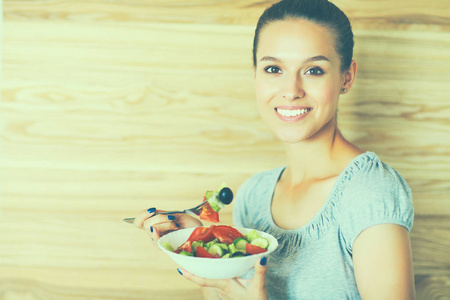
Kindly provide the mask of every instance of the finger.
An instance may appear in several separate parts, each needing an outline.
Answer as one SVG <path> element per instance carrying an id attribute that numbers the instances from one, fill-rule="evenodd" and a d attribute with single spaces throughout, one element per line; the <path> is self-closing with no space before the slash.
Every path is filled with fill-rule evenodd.
<path id="1" fill-rule="evenodd" d="M 154 223 L 154 224 L 164 222 L 168 220 L 172 220 L 176 218 L 173 216 L 169 218 L 168 215 L 162 214 L 157 214 L 164 211 L 160 210 L 156 210 L 154 211 L 153 212 L 154 208 L 151 208 L 145 211 L 141 211 L 139 215 L 135 217 L 135 225 L 141 229 L 145 230 L 149 228 L 149 222 Z"/>
<path id="2" fill-rule="evenodd" d="M 161 211 L 157 210 L 156 212 L 150 215 L 150 217 L 149 217 L 143 221 L 142 226 L 143 229 L 146 230 L 153 224 L 163 223 L 169 221 L 174 221 L 178 219 L 173 215 L 157 214 L 157 213 Z"/>
<path id="3" fill-rule="evenodd" d="M 147 230 L 151 237 L 155 240 L 157 240 L 164 235 L 168 233 L 179 229 L 180 227 L 181 226 L 177 223 L 172 221 L 167 221 L 163 222 L 149 225 Z"/>
<path id="4" fill-rule="evenodd" d="M 216 293 L 218 294 L 220 298 L 218 298 L 223 300 L 227 299 L 231 299 L 229 297 L 229 293 L 226 292 L 221 289 L 219 289 L 215 288 Z"/>
<path id="5" fill-rule="evenodd" d="M 237 283 L 241 286 L 245 288 L 246 288 L 250 285 L 251 281 L 251 279 L 243 279 L 239 277 L 237 278 L 236 279 Z"/>
<path id="6" fill-rule="evenodd" d="M 208 279 L 197 276 L 185 270 L 186 269 L 179 268 L 177 271 L 187 279 L 195 283 L 201 287 L 212 287 L 220 289 L 225 291 L 228 284 L 229 279 Z"/>
<path id="7" fill-rule="evenodd" d="M 149 209 L 139 212 L 135 217 L 134 222 L 133 222 L 135 226 L 142 229 L 144 224 L 143 225 L 144 221 L 153 216 L 156 212 L 156 208 L 149 208 Z"/>
<path id="8" fill-rule="evenodd" d="M 167 233 L 176 230 L 180 228 L 179 224 L 176 217 L 172 215 L 164 215 L 160 214 L 152 217 L 144 221 L 143 227 L 152 238 L 152 239 L 156 240 Z"/>
<path id="9" fill-rule="evenodd" d="M 255 288 L 262 289 L 265 287 L 265 275 L 267 268 L 267 257 L 263 256 L 260 260 L 260 261 L 256 263 L 255 268 L 255 272 L 253 277 L 251 281 L 251 283 Z"/>

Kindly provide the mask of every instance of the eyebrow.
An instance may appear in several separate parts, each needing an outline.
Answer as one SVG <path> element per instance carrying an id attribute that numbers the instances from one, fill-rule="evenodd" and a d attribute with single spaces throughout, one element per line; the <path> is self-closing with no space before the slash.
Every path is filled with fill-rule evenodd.
<path id="1" fill-rule="evenodd" d="M 304 64 L 307 63 L 315 61 L 330 61 L 328 58 L 322 55 L 318 55 L 318 56 L 309 57 L 303 61 Z M 281 60 L 275 57 L 269 56 L 265 56 L 259 61 L 268 61 L 281 62 Z"/>

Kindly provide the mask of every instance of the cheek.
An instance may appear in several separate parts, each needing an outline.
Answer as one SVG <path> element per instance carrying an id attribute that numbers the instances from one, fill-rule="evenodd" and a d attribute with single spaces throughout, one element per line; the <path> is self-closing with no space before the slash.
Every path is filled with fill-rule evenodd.
<path id="1" fill-rule="evenodd" d="M 331 88 L 325 91 L 325 98 L 331 103 L 329 104 L 336 103 L 337 103 L 337 96 L 336 89 L 332 88 Z"/>
<path id="2" fill-rule="evenodd" d="M 334 83 L 336 82 L 328 82 L 324 84 L 319 88 L 313 90 L 316 92 L 315 98 L 316 100 L 321 102 L 321 104 L 326 104 L 327 106 L 331 106 L 333 107 L 337 105 L 337 100 L 339 96 L 340 90 L 339 86 Z"/>
<path id="3" fill-rule="evenodd" d="M 270 119 L 270 116 L 273 108 L 271 106 L 271 101 L 274 97 L 274 91 L 268 85 L 263 83 L 264 82 L 255 82 L 255 97 L 256 99 L 258 112 L 261 118 L 266 122 Z"/>
<path id="4" fill-rule="evenodd" d="M 258 105 L 259 106 L 263 106 L 264 104 L 268 104 L 273 97 L 274 93 L 273 88 L 272 88 L 266 83 L 260 80 L 256 80 L 258 81 L 255 81 L 255 95 Z"/>

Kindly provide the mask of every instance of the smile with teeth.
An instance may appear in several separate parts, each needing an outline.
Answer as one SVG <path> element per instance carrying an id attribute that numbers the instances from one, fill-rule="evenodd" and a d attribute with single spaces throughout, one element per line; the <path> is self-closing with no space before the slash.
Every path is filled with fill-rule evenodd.
<path id="1" fill-rule="evenodd" d="M 310 111 L 311 109 L 312 108 L 294 109 L 295 110 L 290 109 L 286 109 L 276 108 L 276 111 L 281 115 L 285 117 L 293 117 L 302 115 Z"/>

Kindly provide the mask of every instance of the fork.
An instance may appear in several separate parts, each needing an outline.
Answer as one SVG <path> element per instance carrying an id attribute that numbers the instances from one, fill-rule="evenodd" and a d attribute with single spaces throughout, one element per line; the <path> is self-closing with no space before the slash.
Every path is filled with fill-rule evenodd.
<path id="1" fill-rule="evenodd" d="M 202 208 L 208 201 L 205 201 L 200 204 L 192 208 L 183 210 L 179 211 L 181 210 L 175 211 L 177 210 L 171 211 L 157 212 L 152 215 L 152 217 L 156 215 L 161 215 L 180 214 L 184 213 L 194 216 L 199 216 L 200 212 Z M 126 218 L 122 220 L 128 223 L 133 223 L 135 219 L 136 218 Z"/>

